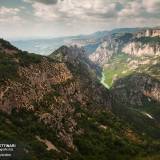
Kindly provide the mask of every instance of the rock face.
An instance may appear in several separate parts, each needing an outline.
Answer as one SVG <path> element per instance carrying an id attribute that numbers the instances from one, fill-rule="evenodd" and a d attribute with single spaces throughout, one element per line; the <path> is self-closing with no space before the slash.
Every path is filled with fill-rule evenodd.
<path id="1" fill-rule="evenodd" d="M 114 53 L 112 49 L 114 49 L 109 47 L 111 45 L 107 42 L 103 42 L 97 49 L 94 53 L 89 56 L 89 59 L 93 62 L 99 65 L 101 65 L 105 64 L 105 62 L 109 60 L 113 54 Z"/>
<path id="2" fill-rule="evenodd" d="M 6 70 L 3 69 L 8 69 L 8 74 L 1 72 L 0 95 L 0 110 L 5 112 L 11 114 L 12 110 L 17 110 L 26 109 L 33 112 L 33 113 L 40 118 L 38 119 L 47 125 L 56 128 L 57 132 L 57 136 L 69 149 L 74 149 L 73 138 L 73 134 L 78 133 L 77 126 L 76 116 L 78 116 L 75 108 L 79 106 L 83 109 L 87 110 L 92 113 L 102 111 L 100 110 L 106 111 L 111 109 L 111 100 L 109 92 L 100 84 L 96 78 L 95 74 L 94 69 L 90 69 L 92 65 L 87 64 L 86 60 L 82 51 L 75 48 L 68 48 L 64 46 L 55 52 L 54 56 L 51 56 L 53 59 L 23 52 L 17 49 L 12 46 L 7 42 L 1 40 L 0 45 L 0 54 L 1 58 L 0 62 L 6 66 L 1 65 L 0 71 Z M 10 68 L 15 68 L 12 73 Z M 7 48 L 5 44 L 9 45 Z M 65 122 L 65 128 L 63 123 L 63 122 Z"/>
<path id="3" fill-rule="evenodd" d="M 137 33 L 119 33 L 106 36 L 102 41 L 102 42 L 98 47 L 93 53 L 89 55 L 89 59 L 95 63 L 101 66 L 102 66 L 111 59 L 112 56 L 116 54 L 122 53 L 128 54 L 134 56 L 142 56 L 146 55 L 148 56 L 159 55 L 160 53 L 160 29 L 146 29 L 148 30 L 143 30 Z"/>
<path id="4" fill-rule="evenodd" d="M 72 65 L 80 65 L 76 63 L 79 61 L 90 71 L 88 72 L 92 72 L 93 75 L 99 77 L 97 78 L 101 77 L 101 74 L 102 70 L 100 66 L 99 68 L 99 66 L 88 59 L 85 51 L 83 48 L 80 48 L 76 46 L 66 47 L 67 46 L 62 46 L 61 49 L 59 50 L 57 50 L 50 55 L 49 57 L 53 58 L 51 59 L 59 60 L 61 62 L 72 63 Z M 63 51 L 60 54 L 60 50 Z"/>
<path id="5" fill-rule="evenodd" d="M 142 106 L 147 102 L 156 101 L 156 102 L 160 102 L 160 81 L 148 75 L 142 74 L 134 74 L 127 77 L 117 80 L 114 84 L 112 88 L 112 92 L 114 97 L 115 98 L 121 103 L 123 104 L 137 106 L 135 105 Z"/>
<path id="6" fill-rule="evenodd" d="M 130 55 L 135 56 L 143 56 L 145 55 L 150 56 L 159 55 L 160 53 L 160 48 L 159 44 L 153 44 L 155 45 L 151 44 L 144 44 L 140 42 L 131 42 L 127 44 L 122 50 L 122 52 L 123 52 Z"/>
<path id="7" fill-rule="evenodd" d="M 150 56 L 159 55 L 160 53 L 160 29 L 146 29 L 148 30 L 144 30 L 133 35 L 133 36 L 122 48 L 121 52 L 134 56 Z"/>
<path id="8" fill-rule="evenodd" d="M 136 36 L 136 37 L 140 38 L 141 37 L 153 37 L 160 36 L 160 29 L 156 28 L 158 29 L 147 29 L 143 31 L 137 33 Z"/>
<path id="9" fill-rule="evenodd" d="M 93 62 L 101 66 L 103 66 L 106 62 L 110 60 L 110 58 L 114 55 L 112 54 L 116 54 L 120 53 L 125 43 L 129 41 L 129 39 L 131 39 L 133 35 L 130 33 L 125 33 L 127 34 L 120 33 L 122 34 L 115 34 L 108 36 L 105 38 L 104 39 L 103 43 L 98 47 L 96 51 L 89 56 L 89 59 Z"/>

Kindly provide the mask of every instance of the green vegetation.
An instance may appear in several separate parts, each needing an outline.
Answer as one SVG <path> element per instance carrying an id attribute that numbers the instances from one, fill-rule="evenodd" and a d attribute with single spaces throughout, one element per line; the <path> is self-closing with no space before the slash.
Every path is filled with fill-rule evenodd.
<path id="1" fill-rule="evenodd" d="M 160 45 L 160 37 L 158 36 L 154 37 L 145 37 L 135 38 L 134 41 L 137 42 L 141 42 L 143 44 L 149 44 L 153 45 L 157 44 Z"/>
<path id="2" fill-rule="evenodd" d="M 5 48 L 11 50 L 17 50 L 18 52 L 18 49 L 12 45 L 7 41 L 4 40 L 0 38 L 0 50 L 1 52 L 1 48 Z"/>
<path id="3" fill-rule="evenodd" d="M 20 63 L 19 61 L 20 65 L 25 66 L 27 66 L 31 64 L 40 63 L 42 59 L 42 57 L 43 56 L 32 53 L 28 54 L 28 52 L 20 52 L 18 55 L 19 59 Z"/>
<path id="4" fill-rule="evenodd" d="M 13 80 L 18 76 L 17 73 L 17 69 L 18 67 L 15 61 L 13 61 L 13 59 L 9 57 L 7 57 L 4 53 L 0 53 L 0 84 L 1 84 L 6 80 L 10 79 Z"/>
<path id="5" fill-rule="evenodd" d="M 160 103 L 156 101 L 150 99 L 150 101 L 147 100 L 149 99 L 145 99 L 144 101 L 144 105 L 140 107 L 138 106 L 133 106 L 134 108 L 135 109 L 139 112 L 143 113 L 147 113 L 153 117 L 154 118 L 150 118 L 154 121 L 158 121 L 156 122 L 160 121 L 160 116 L 159 118 L 160 112 L 160 106 L 159 108 L 160 104 Z M 158 123 L 157 126 L 158 128 Z M 160 134 L 160 131 L 159 132 Z"/>
<path id="6" fill-rule="evenodd" d="M 122 78 L 120 83 L 125 85 L 126 86 L 119 90 L 123 92 L 129 93 L 129 90 L 134 89 L 135 87 L 134 83 L 131 83 L 135 80 L 129 80 L 129 79 L 134 73 L 138 74 L 151 76 L 157 82 L 160 78 L 159 70 L 160 56 L 151 56 L 153 57 L 145 56 L 136 58 L 135 56 L 134 58 L 123 54 L 118 54 L 120 55 L 115 55 L 108 63 L 104 68 L 103 72 L 105 75 L 105 81 L 103 81 L 111 87 L 112 85 L 112 79 L 113 81 L 115 74 L 117 79 Z M 153 144 L 157 142 L 153 140 L 149 137 L 151 137 L 156 140 L 160 138 L 160 130 L 159 125 L 160 117 L 159 119 L 160 111 L 160 107 L 159 109 L 160 104 L 146 97 L 146 98 L 143 99 L 143 106 L 124 105 L 124 102 L 119 101 L 115 103 L 117 104 L 113 104 L 113 112 L 119 117 L 133 126 L 136 132 L 136 133 L 145 135 L 146 137 L 146 141 L 153 141 Z M 155 155 L 154 158 L 150 157 L 151 156 L 146 156 L 146 159 L 154 159 L 159 159 L 160 155 Z M 145 158 L 140 157 L 142 158 L 137 158 L 135 159 L 141 160 L 145 159 Z M 132 68 L 132 66 L 136 66 L 136 69 Z M 133 65 L 127 65 L 132 63 L 134 61 Z M 126 71 L 125 73 L 122 71 Z M 126 100 L 127 102 L 127 98 L 126 96 Z M 123 98 L 121 99 L 125 101 Z M 117 92 L 119 91 L 114 91 Z"/>
<path id="7" fill-rule="evenodd" d="M 127 60 L 131 57 L 127 55 L 122 53 L 123 54 L 119 54 L 112 57 L 108 63 L 104 66 L 103 71 L 105 78 L 104 84 L 105 82 L 110 88 L 112 85 L 114 77 L 115 79 L 120 78 L 128 75 L 133 72 L 132 71 L 131 69 L 130 71 L 127 65 Z"/>
<path id="8" fill-rule="evenodd" d="M 28 54 L 27 52 L 23 52 L 18 50 L 14 47 L 10 45 L 11 44 L 4 41 L 3 47 L 6 46 L 9 51 L 7 51 L 1 50 L 1 45 L 0 48 L 0 85 L 4 83 L 6 82 L 4 81 L 10 80 L 8 79 L 15 81 L 13 80 L 18 80 L 19 76 L 17 72 L 19 67 L 21 66 L 24 67 L 28 66 L 32 64 L 40 63 L 42 59 L 42 56 L 34 54 Z M 13 54 L 12 51 L 11 51 L 13 48 L 14 52 Z"/>
<path id="9" fill-rule="evenodd" d="M 38 140 L 35 136 L 38 136 L 44 139 L 48 139 L 50 141 L 54 143 L 54 145 L 60 145 L 61 144 L 56 137 L 55 131 L 54 128 L 50 128 L 46 125 L 43 123 L 39 121 L 37 116 L 35 116 L 33 112 L 22 109 L 22 110 L 18 111 L 14 110 L 11 115 L 8 115 L 4 113 L 0 112 L 0 141 L 4 141 L 11 143 L 15 143 L 18 145 L 17 154 L 14 160 L 49 160 L 53 159 L 58 160 L 63 159 L 63 155 L 61 152 L 60 156 L 56 151 L 52 150 L 48 151 L 46 145 Z M 19 152 L 21 153 L 19 156 Z"/>
<path id="10" fill-rule="evenodd" d="M 117 80 L 117 79 L 125 77 L 134 73 L 144 73 L 149 75 L 155 78 L 160 80 L 159 68 L 160 66 L 160 56 L 154 56 L 150 57 L 148 56 L 136 57 L 132 57 L 126 54 L 120 53 L 122 54 L 115 55 L 112 57 L 106 65 L 105 64 L 103 69 L 104 79 L 104 83 L 105 83 L 110 87 L 112 86 L 113 82 L 113 80 Z M 130 61 L 132 64 L 129 65 Z M 133 67 L 136 66 L 135 68 Z"/>
<path id="11" fill-rule="evenodd" d="M 55 90 L 47 94 L 42 98 L 33 103 L 33 112 L 22 108 L 14 109 L 11 114 L 7 114 L 0 111 L 0 141 L 4 141 L 11 143 L 16 143 L 18 152 L 12 160 L 62 160 L 66 159 L 71 160 L 142 160 L 146 158 L 150 160 L 159 160 L 160 154 L 160 141 L 153 139 L 159 137 L 159 130 L 153 125 L 156 125 L 141 112 L 145 111 L 151 114 L 155 117 L 159 116 L 159 111 L 158 104 L 153 104 L 157 111 L 151 109 L 151 104 L 147 104 L 144 108 L 139 108 L 135 106 L 135 108 L 128 107 L 114 104 L 112 110 L 115 114 L 99 110 L 95 113 L 93 113 L 93 108 L 98 106 L 88 99 L 88 107 L 83 107 L 71 97 L 71 103 L 63 110 L 69 114 L 61 115 L 59 108 L 64 106 L 62 102 L 64 97 L 60 97 L 59 91 L 59 87 L 71 83 L 73 79 L 60 84 L 50 86 Z M 14 80 L 18 75 L 17 71 L 19 67 L 25 67 L 33 63 L 36 64 L 41 62 L 42 57 L 34 54 L 28 54 L 25 52 L 18 51 L 14 54 L 7 54 L 0 52 L 1 59 L 0 60 L 0 67 L 2 82 L 8 79 Z M 114 75 L 116 74 L 120 77 L 125 76 L 130 73 L 130 72 L 126 64 L 129 57 L 123 54 L 118 54 L 109 63 L 108 69 L 104 70 L 105 75 L 108 79 L 105 81 L 111 86 Z M 92 82 L 93 79 L 88 76 L 88 74 L 92 74 L 85 67 L 86 63 L 83 61 L 75 65 L 79 67 L 79 70 L 71 63 L 66 63 L 75 76 L 79 76 L 87 81 Z M 73 141 L 76 149 L 74 150 L 69 149 L 64 143 L 61 136 L 58 134 L 59 130 L 73 136 Z M 41 139 L 50 141 L 59 150 L 47 150 L 47 145 L 36 137 L 40 137 Z M 73 107 L 72 113 L 69 112 L 69 106 Z M 51 115 L 56 118 L 50 120 L 48 115 Z M 54 110 L 54 105 L 59 107 L 58 111 Z M 46 119 L 44 121 L 42 115 L 47 115 Z M 58 98 L 62 98 L 59 104 L 57 102 Z M 76 126 L 72 125 L 72 123 L 78 124 Z M 67 138 L 64 133 L 63 138 Z M 69 128 L 76 127 L 73 130 Z M 73 96 L 77 96 L 74 92 Z M 64 98 L 70 98 L 69 96 Z"/>
<path id="12" fill-rule="evenodd" d="M 155 158 L 155 160 L 158 160 L 160 148 L 160 143 L 158 140 L 156 143 L 151 139 L 146 136 L 142 136 L 142 134 L 137 132 L 132 125 L 129 125 L 128 121 L 123 121 L 113 114 L 104 112 L 95 115 L 91 114 L 88 111 L 84 111 L 77 102 L 76 106 L 76 113 L 81 113 L 81 117 L 76 118 L 78 124 L 77 128 L 83 132 L 80 134 L 74 134 L 73 140 L 76 146 L 77 150 L 73 151 L 68 156 L 63 150 L 68 148 L 58 140 L 60 139 L 57 137 L 56 128 L 47 125 L 40 121 L 38 115 L 36 116 L 34 112 L 23 109 L 19 110 L 13 110 L 11 115 L 8 115 L 0 111 L 0 141 L 7 140 L 5 141 L 17 143 L 18 147 L 18 151 L 13 160 L 49 160 L 53 159 L 56 160 L 63 160 L 67 158 L 67 156 L 69 160 L 113 160 L 140 160 L 145 158 L 143 157 Z M 57 147 L 60 152 L 53 150 L 48 151 L 47 147 L 44 143 L 39 141 L 36 136 L 46 139 L 53 143 Z M 127 130 L 132 130 L 133 137 L 135 137 L 135 140 L 132 139 L 132 135 L 127 137 Z M 45 99 L 48 99 L 52 94 L 46 95 Z M 46 106 L 42 105 L 43 109 Z M 20 151 L 21 155 L 18 154 Z"/>
<path id="13" fill-rule="evenodd" d="M 98 159 L 105 160 L 127 160 L 129 159 L 134 160 L 138 158 L 139 156 L 141 160 L 141 158 L 146 156 L 146 154 L 151 157 L 159 154 L 159 144 L 157 145 L 152 144 L 152 142 L 148 143 L 145 139 L 141 139 L 142 141 L 141 143 L 133 141 L 132 141 L 125 135 L 125 131 L 132 127 L 127 125 L 127 122 L 121 121 L 121 120 L 110 113 L 103 113 L 95 117 L 87 115 L 88 116 L 83 116 L 80 120 L 79 125 L 80 127 L 85 129 L 84 135 L 80 136 L 75 136 L 74 143 L 75 143 L 77 147 L 79 152 L 77 152 L 73 153 L 70 159 L 73 160 L 100 160 Z M 137 134 L 137 139 L 140 138 Z M 135 134 L 136 135 L 134 131 L 133 134 Z M 154 151 L 152 150 L 154 147 Z"/>
<path id="14" fill-rule="evenodd" d="M 160 138 L 160 129 L 158 125 L 158 121 L 159 121 L 158 115 L 160 114 L 159 105 L 159 104 L 154 103 L 142 106 L 134 106 L 128 105 L 126 106 L 122 104 L 118 103 L 113 105 L 113 111 L 115 115 L 116 115 L 128 123 L 132 125 L 138 134 L 142 134 L 147 137 L 145 139 L 151 141 L 151 137 L 156 140 Z M 147 116 L 146 113 L 152 116 L 153 118 L 153 119 Z M 159 142 L 158 140 L 157 142 Z"/>
<path id="15" fill-rule="evenodd" d="M 128 43 L 131 39 L 133 36 L 133 34 L 131 33 L 115 33 L 111 36 L 113 36 L 113 39 L 114 37 L 116 41 L 122 41 L 124 43 Z"/>

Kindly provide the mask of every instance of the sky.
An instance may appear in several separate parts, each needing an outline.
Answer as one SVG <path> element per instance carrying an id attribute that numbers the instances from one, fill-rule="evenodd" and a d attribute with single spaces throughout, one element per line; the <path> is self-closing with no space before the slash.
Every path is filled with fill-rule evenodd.
<path id="1" fill-rule="evenodd" d="M 114 28 L 131 27 L 160 26 L 160 0 L 0 0 L 0 37 L 6 39 L 29 38 L 56 37 L 74 35 L 85 34 L 89 34 L 97 31 L 106 30 L 110 30 Z"/>

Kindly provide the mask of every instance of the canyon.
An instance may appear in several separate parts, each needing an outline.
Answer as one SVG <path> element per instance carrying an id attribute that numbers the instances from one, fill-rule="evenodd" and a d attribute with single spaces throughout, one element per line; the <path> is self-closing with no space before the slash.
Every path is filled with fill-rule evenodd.
<path id="1" fill-rule="evenodd" d="M 122 159 L 133 159 L 133 160 L 149 158 L 158 160 L 160 155 L 159 150 L 160 144 L 159 140 L 160 130 L 159 122 L 160 104 L 160 77 L 159 33 L 159 29 L 149 31 L 137 29 L 137 30 L 130 29 L 128 34 L 126 29 L 121 29 L 111 32 L 107 32 L 97 33 L 88 38 L 91 39 L 96 35 L 93 41 L 77 41 L 83 45 L 62 46 L 53 52 L 48 56 L 42 56 L 24 51 L 20 50 L 1 38 L 0 41 L 0 121 L 2 125 L 0 127 L 0 140 L 4 140 L 15 141 L 20 148 L 18 152 L 24 153 L 20 155 L 16 155 L 16 160 L 24 158 L 28 160 L 34 159 L 41 160 L 45 158 L 49 160 L 53 159 L 57 160 L 64 159 L 72 160 L 101 159 L 117 160 Z M 104 76 L 101 82 L 101 75 Z M 85 49 L 88 48 L 90 52 Z"/>

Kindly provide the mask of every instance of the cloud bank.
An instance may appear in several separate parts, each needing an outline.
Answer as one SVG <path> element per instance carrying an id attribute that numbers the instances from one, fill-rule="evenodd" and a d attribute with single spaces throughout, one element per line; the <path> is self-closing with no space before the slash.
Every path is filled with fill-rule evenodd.
<path id="1" fill-rule="evenodd" d="M 56 20 L 53 18 L 57 18 L 61 19 L 65 18 L 72 19 L 85 19 L 89 18 L 97 20 L 105 20 L 109 18 L 116 18 L 118 19 L 122 17 L 123 18 L 138 17 L 143 18 L 150 17 L 154 18 L 160 16 L 160 1 L 158 0 L 136 0 L 132 1 L 118 0 L 111 0 L 113 1 L 105 0 L 83 0 L 79 1 L 75 0 L 56 0 L 58 1 L 52 0 L 32 0 L 32 4 L 34 13 L 37 17 L 48 20 Z"/>
<path id="2" fill-rule="evenodd" d="M 15 22 L 20 20 L 20 18 L 18 14 L 20 10 L 21 9 L 15 8 L 11 8 L 3 7 L 4 6 L 0 7 L 0 21 L 1 23 L 10 22 Z"/>
<path id="3" fill-rule="evenodd" d="M 13 22 L 18 25 L 23 25 L 25 32 L 32 33 L 36 35 L 40 34 L 45 35 L 50 35 L 51 33 L 56 36 L 68 35 L 93 32 L 97 30 L 108 30 L 114 28 L 123 27 L 156 26 L 160 26 L 160 0 L 98 0 L 80 0 L 82 1 L 74 0 L 19 0 L 24 2 L 24 6 L 20 6 L 7 8 L 6 6 L 0 7 L 0 22 L 3 22 L 3 25 L 9 23 Z M 1 30 L 1 24 L 0 27 Z"/>
<path id="4" fill-rule="evenodd" d="M 55 4 L 59 1 L 57 0 L 23 0 L 26 2 L 34 2 L 32 3 L 37 2 L 38 2 L 50 5 L 51 4 Z"/>

